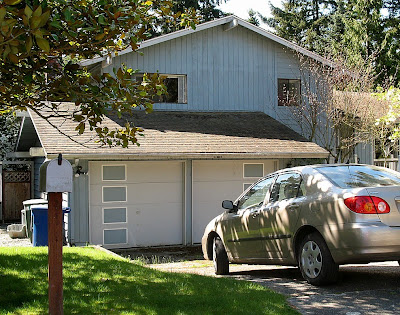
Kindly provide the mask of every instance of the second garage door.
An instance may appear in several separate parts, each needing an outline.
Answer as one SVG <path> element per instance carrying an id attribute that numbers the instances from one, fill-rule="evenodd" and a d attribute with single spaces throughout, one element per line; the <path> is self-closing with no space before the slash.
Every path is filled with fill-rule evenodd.
<path id="1" fill-rule="evenodd" d="M 229 161 L 193 161 L 193 243 L 200 243 L 205 227 L 211 219 L 220 214 L 224 211 L 221 206 L 222 201 L 226 199 L 230 200 L 234 200 L 252 183 L 264 175 L 277 170 L 278 164 L 277 160 L 233 160 Z"/>

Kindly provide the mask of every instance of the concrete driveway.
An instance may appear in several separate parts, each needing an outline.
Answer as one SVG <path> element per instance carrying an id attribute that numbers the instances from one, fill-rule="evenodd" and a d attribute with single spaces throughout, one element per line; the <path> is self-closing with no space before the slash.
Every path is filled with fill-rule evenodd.
<path id="1" fill-rule="evenodd" d="M 231 274 L 226 276 L 257 283 L 288 296 L 288 302 L 302 314 L 344 314 L 349 315 L 372 314 L 400 314 L 400 268 L 397 262 L 386 262 L 363 265 L 349 265 L 340 267 L 340 279 L 337 284 L 324 287 L 315 287 L 308 284 L 303 280 L 298 269 L 294 267 L 241 265 L 230 265 Z M 197 260 L 165 264 L 155 264 L 150 267 L 165 271 L 194 273 L 204 275 L 214 276 L 212 263 L 208 261 Z"/>

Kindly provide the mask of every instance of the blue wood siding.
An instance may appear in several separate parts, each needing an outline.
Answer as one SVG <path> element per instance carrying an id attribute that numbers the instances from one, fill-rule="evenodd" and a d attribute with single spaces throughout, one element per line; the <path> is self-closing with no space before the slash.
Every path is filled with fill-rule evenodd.
<path id="1" fill-rule="evenodd" d="M 221 25 L 213 28 L 202 31 L 161 43 L 142 49 L 143 55 L 136 53 L 130 53 L 114 58 L 111 66 L 107 67 L 102 71 L 112 72 L 113 67 L 118 68 L 122 64 L 142 72 L 158 72 L 168 74 L 180 74 L 187 75 L 187 104 L 155 104 L 154 108 L 158 110 L 197 111 L 262 111 L 279 120 L 277 104 L 277 78 L 282 76 L 286 78 L 298 78 L 299 74 L 296 68 L 295 56 L 292 52 L 285 50 L 283 46 L 240 26 L 225 32 Z"/>
<path id="2" fill-rule="evenodd" d="M 34 161 L 34 194 L 32 198 L 38 199 L 42 198 L 42 194 L 39 189 L 40 171 L 40 166 L 44 163 L 45 159 L 44 157 L 39 157 L 41 158 L 35 158 Z"/>
<path id="3" fill-rule="evenodd" d="M 69 216 L 69 228 L 70 226 L 69 235 L 69 241 L 71 244 L 82 245 L 89 243 L 89 184 L 88 175 L 81 174 L 79 177 L 73 177 L 73 191 L 70 195 L 70 202 L 71 212 Z M 88 173 L 88 161 L 84 160 L 80 160 L 78 165 L 82 166 L 82 172 Z"/>

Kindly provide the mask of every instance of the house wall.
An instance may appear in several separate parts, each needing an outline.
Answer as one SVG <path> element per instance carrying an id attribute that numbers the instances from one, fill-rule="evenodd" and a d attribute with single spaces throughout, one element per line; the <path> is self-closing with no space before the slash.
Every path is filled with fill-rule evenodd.
<path id="1" fill-rule="evenodd" d="M 36 158 L 32 161 L 34 161 L 34 193 L 32 198 L 37 199 L 38 199 L 42 198 L 42 194 L 39 189 L 39 185 L 40 175 L 39 177 L 40 172 L 40 168 L 43 163 L 45 160 L 44 156 L 39 158 Z"/>
<path id="2" fill-rule="evenodd" d="M 373 144 L 369 143 L 361 143 L 356 146 L 355 150 L 355 154 L 356 154 L 358 158 L 358 162 L 364 164 L 369 164 L 374 165 L 374 148 Z"/>
<path id="3" fill-rule="evenodd" d="M 243 27 L 239 26 L 228 31 L 224 31 L 223 26 L 218 26 L 148 47 L 141 50 L 143 54 L 135 53 L 124 54 L 113 59 L 113 64 L 102 71 L 111 72 L 113 67 L 117 68 L 123 64 L 134 69 L 138 69 L 142 72 L 158 72 L 168 74 L 182 74 L 187 75 L 187 104 L 155 104 L 154 109 L 159 110 L 206 111 L 261 111 L 279 120 L 286 116 L 284 110 L 277 107 L 277 77 L 292 78 L 299 78 L 296 59 L 294 54 L 284 49 L 283 46 L 272 41 Z"/>
<path id="4" fill-rule="evenodd" d="M 79 177 L 73 176 L 73 192 L 69 194 L 69 203 L 71 210 L 69 217 L 69 243 L 79 245 L 84 245 L 89 242 L 89 194 L 90 196 L 89 187 L 89 179 L 88 174 L 81 174 Z M 79 165 L 82 166 L 82 173 L 88 173 L 88 160 L 79 160 Z"/>

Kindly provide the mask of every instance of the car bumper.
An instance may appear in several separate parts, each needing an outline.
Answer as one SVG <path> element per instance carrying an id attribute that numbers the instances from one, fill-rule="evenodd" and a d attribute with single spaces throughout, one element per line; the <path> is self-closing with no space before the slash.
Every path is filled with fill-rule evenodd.
<path id="1" fill-rule="evenodd" d="M 340 264 L 355 263 L 365 263 L 377 261 L 400 260 L 400 227 L 390 227 L 380 222 L 370 222 L 366 223 L 352 223 L 335 226 L 330 226 L 320 231 L 324 237 L 336 263 Z"/>

